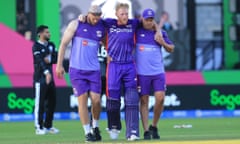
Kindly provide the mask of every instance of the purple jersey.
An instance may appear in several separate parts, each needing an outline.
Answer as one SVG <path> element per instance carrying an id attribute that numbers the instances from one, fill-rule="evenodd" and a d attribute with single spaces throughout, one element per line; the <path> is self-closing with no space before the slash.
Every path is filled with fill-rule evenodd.
<path id="1" fill-rule="evenodd" d="M 107 29 L 107 46 L 108 54 L 112 59 L 113 61 L 121 63 L 132 62 L 133 60 L 133 56 L 134 40 L 134 34 L 136 30 L 136 29 L 140 23 L 138 20 L 128 20 L 128 23 L 125 25 L 118 25 L 116 19 L 105 19 L 105 26 Z"/>
<path id="2" fill-rule="evenodd" d="M 143 28 L 139 29 L 138 29 L 136 33 L 136 59 L 137 73 L 141 75 L 154 75 L 162 73 L 164 73 L 164 66 L 163 61 L 161 47 L 163 47 L 154 40 L 155 31 L 147 30 Z M 171 44 L 173 43 L 169 40 L 169 39 L 166 32 L 162 30 L 162 34 L 164 39 L 166 43 Z"/>
<path id="3" fill-rule="evenodd" d="M 97 52 L 98 54 L 98 49 L 100 46 L 100 42 L 104 35 L 105 29 L 104 31 L 104 26 L 102 20 L 100 20 L 96 25 L 92 25 L 86 22 L 86 23 L 79 22 L 78 26 L 72 41 L 71 55 L 70 58 L 70 67 L 73 68 L 81 70 L 98 70 L 100 69 L 100 65 L 98 59 Z"/>

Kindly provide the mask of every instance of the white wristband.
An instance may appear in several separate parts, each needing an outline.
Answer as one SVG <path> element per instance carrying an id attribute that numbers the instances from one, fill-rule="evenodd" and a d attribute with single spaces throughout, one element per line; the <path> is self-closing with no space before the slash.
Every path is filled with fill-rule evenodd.
<path id="1" fill-rule="evenodd" d="M 49 70 L 45 70 L 44 73 L 45 75 L 49 73 Z"/>

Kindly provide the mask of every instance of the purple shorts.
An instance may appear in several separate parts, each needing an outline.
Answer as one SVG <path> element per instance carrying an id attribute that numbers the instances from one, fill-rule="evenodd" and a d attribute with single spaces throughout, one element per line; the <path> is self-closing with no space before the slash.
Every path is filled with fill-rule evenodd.
<path id="1" fill-rule="evenodd" d="M 73 89 L 74 94 L 77 96 L 79 96 L 89 91 L 91 91 L 100 94 L 101 92 L 101 75 L 100 71 L 94 71 L 80 70 L 73 68 L 69 68 L 69 73 L 70 79 Z"/>
<path id="2" fill-rule="evenodd" d="M 160 73 L 162 74 L 152 75 L 153 76 L 138 75 L 138 83 L 140 94 L 141 96 L 146 95 L 150 95 L 151 89 L 152 87 L 154 91 L 154 92 L 159 91 L 164 91 L 166 90 L 165 75 L 164 73 Z"/>
<path id="3" fill-rule="evenodd" d="M 129 63 L 119 63 L 111 62 L 108 64 L 106 77 L 107 79 L 107 90 L 106 88 L 107 95 L 109 98 L 117 100 L 120 100 L 121 94 L 121 86 L 124 86 L 125 90 L 129 88 L 136 89 L 137 87 L 137 78 L 135 65 L 133 62 Z"/>

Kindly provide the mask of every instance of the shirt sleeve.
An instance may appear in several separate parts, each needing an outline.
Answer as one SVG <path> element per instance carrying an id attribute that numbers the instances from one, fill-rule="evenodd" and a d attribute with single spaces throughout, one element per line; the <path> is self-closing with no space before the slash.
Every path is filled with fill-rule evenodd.
<path id="1" fill-rule="evenodd" d="M 116 24 L 116 21 L 118 20 L 110 18 L 105 18 L 107 19 L 102 19 L 103 23 L 105 28 L 109 28 L 111 26 L 109 25 Z"/>
<path id="2" fill-rule="evenodd" d="M 43 72 L 45 75 L 49 72 L 50 72 L 48 68 L 47 67 L 46 63 L 45 63 L 43 58 L 41 56 L 41 52 L 39 48 L 38 48 L 36 44 L 35 43 L 32 49 L 33 55 L 35 62 L 35 64 L 39 64 L 39 65 L 43 71 Z"/>
<path id="3" fill-rule="evenodd" d="M 166 43 L 171 45 L 172 44 L 174 43 L 170 40 L 166 31 L 162 30 L 161 33 L 162 31 L 163 38 Z"/>
<path id="4" fill-rule="evenodd" d="M 135 18 L 134 20 L 133 18 L 133 23 L 136 27 L 138 30 L 138 28 L 142 28 L 143 27 L 142 22 L 141 20 Z"/>

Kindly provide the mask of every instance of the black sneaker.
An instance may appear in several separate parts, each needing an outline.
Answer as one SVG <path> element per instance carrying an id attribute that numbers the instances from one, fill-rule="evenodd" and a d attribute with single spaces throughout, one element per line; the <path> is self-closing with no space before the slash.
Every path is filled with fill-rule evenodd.
<path id="1" fill-rule="evenodd" d="M 96 141 L 101 141 L 101 137 L 102 138 L 100 134 L 100 131 L 98 127 L 94 128 L 93 129 L 93 134 L 95 137 Z"/>
<path id="2" fill-rule="evenodd" d="M 91 133 L 89 133 L 85 136 L 86 140 L 84 141 L 88 142 L 92 142 L 96 141 L 96 140 L 95 136 Z"/>
<path id="3" fill-rule="evenodd" d="M 149 131 L 145 131 L 144 134 L 144 140 L 150 140 L 151 139 L 151 135 Z"/>
<path id="4" fill-rule="evenodd" d="M 159 136 L 157 127 L 153 127 L 151 124 L 149 127 L 150 134 L 151 134 L 153 139 L 160 139 L 160 136 Z"/>

